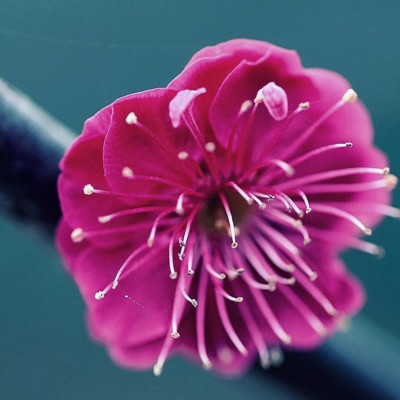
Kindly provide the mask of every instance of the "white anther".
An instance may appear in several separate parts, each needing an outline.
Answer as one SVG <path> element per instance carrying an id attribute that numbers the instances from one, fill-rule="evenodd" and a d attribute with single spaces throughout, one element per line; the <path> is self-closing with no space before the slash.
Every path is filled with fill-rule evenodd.
<path id="1" fill-rule="evenodd" d="M 251 100 L 247 100 L 243 102 L 240 109 L 240 113 L 243 113 L 250 109 L 253 105 L 253 102 Z"/>
<path id="2" fill-rule="evenodd" d="M 172 332 L 171 335 L 174 339 L 178 339 L 180 336 L 181 335 L 177 332 Z"/>
<path id="3" fill-rule="evenodd" d="M 345 143 L 346 147 L 352 147 L 353 146 L 352 142 L 347 142 Z"/>
<path id="4" fill-rule="evenodd" d="M 71 234 L 71 239 L 74 243 L 78 243 L 83 241 L 84 237 L 84 233 L 82 228 L 78 227 L 79 228 L 74 229 Z"/>
<path id="5" fill-rule="evenodd" d="M 122 170 L 122 176 L 125 178 L 132 179 L 134 176 L 133 170 L 132 169 L 128 167 L 124 167 Z"/>
<path id="6" fill-rule="evenodd" d="M 388 175 L 390 171 L 390 168 L 388 167 L 386 167 L 382 169 L 382 173 L 385 175 Z"/>
<path id="7" fill-rule="evenodd" d="M 208 371 L 212 369 L 212 365 L 211 361 L 207 361 L 203 363 L 203 368 Z"/>
<path id="8" fill-rule="evenodd" d="M 98 218 L 98 222 L 102 223 L 103 224 L 108 222 L 112 219 L 111 216 L 107 215 L 103 216 L 99 216 Z"/>
<path id="9" fill-rule="evenodd" d="M 94 190 L 94 187 L 92 185 L 88 184 L 86 186 L 85 184 L 83 191 L 85 195 L 89 195 L 93 194 Z"/>
<path id="10" fill-rule="evenodd" d="M 342 98 L 342 101 L 346 103 L 354 103 L 357 99 L 357 93 L 352 89 L 348 89 L 345 93 Z"/>
<path id="11" fill-rule="evenodd" d="M 368 236 L 371 236 L 372 234 L 372 230 L 369 228 L 365 227 L 363 230 L 364 234 Z"/>
<path id="12" fill-rule="evenodd" d="M 198 303 L 196 299 L 191 299 L 191 304 L 196 308 L 198 305 Z"/>
<path id="13" fill-rule="evenodd" d="M 216 144 L 213 142 L 207 142 L 205 145 L 205 150 L 210 153 L 213 153 L 216 149 Z"/>
<path id="14" fill-rule="evenodd" d="M 310 107 L 310 103 L 308 102 L 303 102 L 301 103 L 297 106 L 303 110 L 305 110 L 309 108 Z"/>
<path id="15" fill-rule="evenodd" d="M 177 272 L 173 272 L 169 275 L 171 279 L 175 280 L 177 277 Z"/>
<path id="16" fill-rule="evenodd" d="M 96 300 L 100 300 L 104 298 L 104 292 L 102 291 L 98 291 L 100 292 L 95 293 L 95 298 Z"/>
<path id="17" fill-rule="evenodd" d="M 236 249 L 238 246 L 238 242 L 234 241 L 233 243 L 232 241 L 231 247 L 232 249 Z"/>
<path id="18" fill-rule="evenodd" d="M 118 279 L 117 281 L 116 279 L 114 282 L 113 280 L 112 289 L 116 289 L 119 283 Z"/>
<path id="19" fill-rule="evenodd" d="M 155 376 L 160 376 L 162 374 L 163 368 L 161 365 L 157 364 L 156 363 L 153 367 L 153 372 Z"/>
<path id="20" fill-rule="evenodd" d="M 136 114 L 134 112 L 130 112 L 126 118 L 126 123 L 130 125 L 136 124 L 138 120 Z"/>
<path id="21" fill-rule="evenodd" d="M 179 158 L 177 159 L 184 161 L 182 160 L 186 160 L 189 156 L 189 154 L 185 151 L 181 151 L 182 152 L 179 152 L 177 157 Z"/>
<path id="22" fill-rule="evenodd" d="M 317 279 L 318 275 L 314 270 L 309 276 L 309 278 L 311 281 L 315 281 Z"/>
<path id="23" fill-rule="evenodd" d="M 237 303 L 243 302 L 243 297 L 237 297 L 235 300 L 235 302 L 239 302 Z"/>
<path id="24" fill-rule="evenodd" d="M 385 176 L 386 183 L 389 190 L 393 190 L 397 186 L 398 182 L 398 178 L 394 175 L 393 174 L 389 174 Z"/>

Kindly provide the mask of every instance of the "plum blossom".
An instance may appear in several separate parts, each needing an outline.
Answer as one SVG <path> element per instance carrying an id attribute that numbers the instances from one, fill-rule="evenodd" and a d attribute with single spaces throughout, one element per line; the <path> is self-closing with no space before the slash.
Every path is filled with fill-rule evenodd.
<path id="1" fill-rule="evenodd" d="M 303 68 L 297 53 L 260 41 L 240 39 L 201 49 L 167 87 L 128 95 L 117 100 L 86 121 L 83 131 L 62 159 L 59 189 L 63 217 L 58 230 L 57 241 L 67 269 L 79 287 L 87 307 L 87 325 L 92 337 L 105 345 L 113 359 L 122 366 L 135 369 L 153 368 L 155 375 L 160 374 L 168 357 L 179 353 L 226 376 L 242 373 L 258 358 L 265 368 L 276 359 L 280 348 L 312 348 L 339 329 L 342 323 L 360 309 L 364 300 L 363 290 L 357 280 L 349 274 L 339 257 L 341 251 L 352 247 L 378 256 L 383 252 L 380 247 L 362 239 L 384 215 L 399 217 L 399 210 L 390 205 L 390 191 L 397 183 L 396 177 L 390 174 L 386 158 L 373 144 L 372 126 L 367 112 L 346 80 L 332 71 Z"/>

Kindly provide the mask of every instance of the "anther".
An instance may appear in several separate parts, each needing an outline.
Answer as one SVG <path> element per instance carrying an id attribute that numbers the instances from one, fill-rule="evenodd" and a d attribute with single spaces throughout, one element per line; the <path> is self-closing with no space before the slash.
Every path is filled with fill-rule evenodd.
<path id="1" fill-rule="evenodd" d="M 112 289 L 116 289 L 119 283 L 118 279 L 117 281 L 116 279 L 114 282 L 113 280 Z"/>
<path id="2" fill-rule="evenodd" d="M 84 233 L 82 228 L 78 227 L 79 228 L 74 229 L 71 234 L 71 239 L 74 243 L 78 243 L 83 241 L 84 237 Z"/>
<path id="3" fill-rule="evenodd" d="M 299 104 L 298 107 L 303 110 L 307 110 L 310 106 L 310 103 L 308 102 L 303 102 Z"/>
<path id="4" fill-rule="evenodd" d="M 153 374 L 156 376 L 160 376 L 162 374 L 163 368 L 161 365 L 157 364 L 156 363 L 153 367 Z"/>
<path id="5" fill-rule="evenodd" d="M 318 275 L 315 271 L 312 271 L 309 275 L 310 282 L 311 281 L 313 282 L 317 279 Z"/>
<path id="6" fill-rule="evenodd" d="M 100 291 L 95 294 L 95 298 L 96 300 L 100 300 L 104 298 L 104 292 L 102 291 Z"/>
<path id="7" fill-rule="evenodd" d="M 173 272 L 169 275 L 171 279 L 175 280 L 177 277 L 177 272 Z"/>
<path id="8" fill-rule="evenodd" d="M 390 168 L 388 167 L 386 167 L 382 169 L 382 173 L 385 175 L 388 175 L 390 171 Z"/>
<path id="9" fill-rule="evenodd" d="M 196 308 L 198 305 L 198 303 L 196 299 L 191 299 L 191 304 L 194 305 L 192 306 Z"/>
<path id="10" fill-rule="evenodd" d="M 240 113 L 243 113 L 250 109 L 253 105 L 253 102 L 251 100 L 247 100 L 243 102 L 240 109 Z"/>
<path id="11" fill-rule="evenodd" d="M 189 154 L 185 151 L 181 151 L 182 152 L 179 152 L 177 157 L 179 158 L 177 159 L 184 161 L 182 160 L 186 160 L 189 156 Z"/>
<path id="12" fill-rule="evenodd" d="M 365 227 L 363 230 L 364 234 L 368 236 L 371 236 L 372 234 L 372 230 L 369 228 Z"/>
<path id="13" fill-rule="evenodd" d="M 236 249 L 238 246 L 238 242 L 234 241 L 233 241 L 231 245 L 232 250 L 233 249 Z"/>
<path id="14" fill-rule="evenodd" d="M 343 96 L 342 99 L 343 102 L 348 103 L 350 104 L 355 102 L 357 99 L 357 93 L 352 89 L 348 89 Z"/>
<path id="15" fill-rule="evenodd" d="M 216 144 L 213 142 L 207 142 L 205 145 L 205 150 L 210 153 L 211 153 L 215 152 L 216 148 Z"/>
<path id="16" fill-rule="evenodd" d="M 243 302 L 243 297 L 238 297 L 235 299 L 235 303 L 236 302 L 240 303 Z"/>
<path id="17" fill-rule="evenodd" d="M 283 343 L 287 344 L 291 344 L 292 340 L 290 336 L 287 334 L 283 335 L 282 335 L 281 339 Z"/>
<path id="18" fill-rule="evenodd" d="M 203 368 L 208 371 L 212 369 L 212 365 L 211 361 L 207 361 L 203 363 Z"/>
<path id="19" fill-rule="evenodd" d="M 174 339 L 178 339 L 180 336 L 181 335 L 177 332 L 172 332 L 171 335 Z"/>
<path id="20" fill-rule="evenodd" d="M 386 184 L 388 189 L 391 190 L 395 189 L 398 183 L 398 179 L 395 175 L 391 174 L 389 174 L 385 176 Z"/>
<path id="21" fill-rule="evenodd" d="M 98 218 L 98 222 L 103 224 L 108 222 L 112 219 L 111 216 L 107 215 L 103 216 L 99 216 Z"/>
<path id="22" fill-rule="evenodd" d="M 94 190 L 94 187 L 92 185 L 88 184 L 86 186 L 85 184 L 83 191 L 85 195 L 89 195 L 93 194 Z"/>
<path id="23" fill-rule="evenodd" d="M 351 147 L 354 145 L 350 142 L 347 142 L 345 143 L 346 147 Z"/>
<path id="24" fill-rule="evenodd" d="M 132 169 L 128 167 L 124 167 L 122 170 L 122 176 L 125 178 L 132 179 L 134 176 L 133 170 Z"/>
<path id="25" fill-rule="evenodd" d="M 134 112 L 130 112 L 127 116 L 126 118 L 126 122 L 128 125 L 132 125 L 137 123 L 138 120 L 136 114 Z"/>
<path id="26" fill-rule="evenodd" d="M 220 273 L 218 277 L 218 279 L 223 280 L 226 278 L 226 274 L 222 273 Z"/>

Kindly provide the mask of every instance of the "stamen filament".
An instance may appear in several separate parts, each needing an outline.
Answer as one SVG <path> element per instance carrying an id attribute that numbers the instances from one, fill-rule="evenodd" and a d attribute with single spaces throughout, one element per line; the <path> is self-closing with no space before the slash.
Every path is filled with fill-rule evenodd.
<path id="1" fill-rule="evenodd" d="M 332 215 L 345 219 L 349 221 L 359 228 L 361 230 L 367 235 L 371 235 L 372 233 L 371 229 L 366 227 L 365 226 L 358 218 L 346 211 L 324 204 L 319 203 L 315 203 L 313 206 L 314 211 L 315 211 Z"/>
<path id="2" fill-rule="evenodd" d="M 215 295 L 219 316 L 223 326 L 228 336 L 234 345 L 241 354 L 246 356 L 249 353 L 238 336 L 233 327 L 227 311 L 223 297 L 219 290 L 215 290 Z"/>
<path id="3" fill-rule="evenodd" d="M 200 359 L 202 361 L 204 369 L 208 370 L 212 368 L 212 363 L 208 356 L 206 348 L 205 335 L 205 317 L 207 298 L 207 288 L 208 278 L 205 270 L 201 269 L 200 274 L 198 292 L 198 298 L 204 300 L 199 303 L 197 308 L 196 317 L 197 348 Z"/>
<path id="4" fill-rule="evenodd" d="M 229 205 L 225 196 L 221 191 L 219 194 L 219 196 L 222 204 L 226 214 L 228 221 L 230 229 L 232 242 L 231 247 L 235 248 L 239 245 L 236 241 L 235 226 L 233 220 L 233 218 Z"/>
<path id="5" fill-rule="evenodd" d="M 277 183 L 274 187 L 278 190 L 285 190 L 299 187 L 307 184 L 316 182 L 324 180 L 334 179 L 340 177 L 363 174 L 369 174 L 388 175 L 388 168 L 356 167 L 354 168 L 348 168 L 336 170 L 332 170 L 314 174 L 312 174 L 295 179 L 290 180 L 283 182 Z"/>

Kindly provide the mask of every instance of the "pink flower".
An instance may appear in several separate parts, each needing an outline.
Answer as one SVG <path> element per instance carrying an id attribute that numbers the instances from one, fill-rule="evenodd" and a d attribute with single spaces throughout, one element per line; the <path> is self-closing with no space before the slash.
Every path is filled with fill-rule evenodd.
<path id="1" fill-rule="evenodd" d="M 396 185 L 396 178 L 390 174 L 384 155 L 372 145 L 372 128 L 367 112 L 346 80 L 333 72 L 319 69 L 304 69 L 297 54 L 264 42 L 248 40 L 234 40 L 198 51 L 179 76 L 164 89 L 155 89 L 122 97 L 90 118 L 62 161 L 59 188 L 63 217 L 58 233 L 58 243 L 68 269 L 81 291 L 87 306 L 87 321 L 90 334 L 107 347 L 113 359 L 123 366 L 138 369 L 154 368 L 156 374 L 160 373 L 167 358 L 172 354 L 183 354 L 209 368 L 230 375 L 242 372 L 259 356 L 262 365 L 267 366 L 276 347 L 308 348 L 317 345 L 363 306 L 363 291 L 338 258 L 338 251 L 351 247 L 379 255 L 380 248 L 359 238 L 360 234 L 370 235 L 372 226 L 384 215 L 398 216 L 400 212 L 389 205 L 389 191 Z"/>

